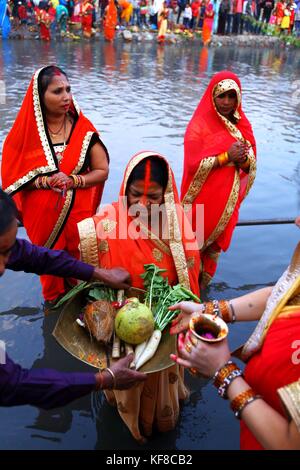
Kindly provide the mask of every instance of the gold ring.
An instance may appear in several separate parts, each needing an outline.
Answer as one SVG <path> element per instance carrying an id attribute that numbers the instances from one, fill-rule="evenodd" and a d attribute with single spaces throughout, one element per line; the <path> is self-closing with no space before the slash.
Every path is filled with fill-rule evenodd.
<path id="1" fill-rule="evenodd" d="M 185 346 L 185 350 L 189 353 L 190 353 L 192 349 L 192 345 L 190 343 L 186 343 Z"/>
<path id="2" fill-rule="evenodd" d="M 190 340 L 193 345 L 193 346 L 197 346 L 198 342 L 198 341 L 194 336 L 190 336 Z"/>

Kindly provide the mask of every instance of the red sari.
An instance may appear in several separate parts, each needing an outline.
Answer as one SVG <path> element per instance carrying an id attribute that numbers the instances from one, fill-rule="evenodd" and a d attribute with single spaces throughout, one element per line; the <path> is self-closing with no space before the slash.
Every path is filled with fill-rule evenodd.
<path id="1" fill-rule="evenodd" d="M 88 149 L 92 136 L 99 133 L 87 118 L 83 115 L 74 99 L 71 108 L 77 120 L 72 132 L 60 163 L 58 161 L 45 124 L 41 106 L 39 91 L 39 76 L 41 69 L 34 74 L 15 122 L 6 139 L 3 147 L 2 162 L 2 179 L 3 189 L 9 194 L 13 195 L 30 240 L 35 244 L 56 249 L 66 249 L 69 253 L 78 258 L 79 254 L 78 247 L 79 241 L 77 227 L 79 221 L 93 214 L 100 203 L 104 185 L 101 183 L 91 188 L 71 189 L 67 191 L 65 198 L 59 193 L 50 190 L 27 190 L 27 185 L 33 182 L 37 177 L 56 173 L 60 171 L 68 175 L 73 174 L 83 174 L 89 171 L 89 158 Z M 45 300 L 52 300 L 65 291 L 63 279 L 52 276 L 41 276 Z"/>
<path id="2" fill-rule="evenodd" d="M 114 0 L 109 0 L 109 3 L 107 7 L 106 7 L 104 23 L 104 36 L 107 41 L 113 41 L 115 34 L 115 29 L 117 25 L 118 22 L 117 11 Z"/>
<path id="3" fill-rule="evenodd" d="M 292 360 L 292 356 L 293 352 L 292 345 L 299 341 L 300 335 L 300 306 L 299 311 L 294 313 L 289 317 L 280 317 L 271 325 L 261 350 L 250 359 L 246 367 L 244 376 L 246 381 L 257 394 L 261 395 L 268 404 L 283 416 L 287 417 L 279 397 L 277 390 L 298 380 L 300 376 L 299 365 L 295 365 Z M 263 450 L 263 448 L 250 431 L 242 420 L 241 429 L 240 446 L 242 450 Z"/>
<path id="4" fill-rule="evenodd" d="M 121 201 L 103 208 L 101 212 L 92 218 L 83 221 L 78 224 L 79 229 L 82 260 L 91 264 L 108 268 L 120 266 L 128 270 L 131 274 L 133 287 L 143 288 L 143 283 L 140 276 L 144 271 L 144 264 L 153 263 L 162 268 L 167 269 L 165 275 L 171 284 L 181 283 L 199 295 L 199 286 L 198 282 L 200 265 L 199 250 L 192 231 L 186 220 L 184 234 L 175 238 L 169 229 L 169 243 L 156 238 L 150 239 L 148 229 L 141 226 L 140 232 L 136 230 L 136 225 Z M 106 393 L 108 400 L 113 404 L 118 406 L 119 413 L 135 439 L 143 442 L 143 436 L 151 435 L 154 423 L 161 432 L 172 430 L 175 426 L 179 415 L 179 400 L 186 398 L 187 392 L 183 380 L 183 370 L 176 365 L 160 372 L 149 374 L 146 383 L 137 385 L 128 391 L 115 391 Z M 168 226 L 177 229 L 180 217 L 184 217 L 177 192 L 173 173 L 168 165 L 169 180 L 164 195 L 165 202 L 168 206 Z M 120 192 L 120 197 L 125 196 L 128 178 L 134 167 L 145 158 L 155 155 L 163 159 L 164 157 L 153 152 L 141 152 L 133 157 L 127 166 Z M 128 232 L 132 236 L 125 237 Z"/>
<path id="5" fill-rule="evenodd" d="M 274 287 L 268 300 L 263 314 L 254 331 L 243 347 L 241 357 L 244 361 L 248 361 L 244 373 L 245 379 L 256 394 L 261 395 L 264 401 L 286 418 L 286 413 L 278 394 L 279 390 L 297 381 L 300 377 L 299 354 L 300 322 L 300 243 L 298 243 L 289 267 L 282 275 Z M 240 441 L 241 449 L 261 450 L 263 448 L 242 420 L 241 423 L 241 437 Z"/>
<path id="6" fill-rule="evenodd" d="M 82 27 L 83 33 L 85 37 L 89 38 L 91 37 L 93 20 L 93 15 L 92 15 L 94 8 L 92 4 L 87 0 L 81 5 L 81 13 L 80 13 L 82 17 Z"/>
<path id="7" fill-rule="evenodd" d="M 196 226 L 196 204 L 204 204 L 204 239 L 201 251 L 204 267 L 202 277 L 203 284 L 208 284 L 215 273 L 219 253 L 228 249 L 235 226 L 237 222 L 240 204 L 248 193 L 254 181 L 256 166 L 255 158 L 256 152 L 256 145 L 251 125 L 242 110 L 241 101 L 241 85 L 237 76 L 229 71 L 223 71 L 213 76 L 187 128 L 184 139 L 184 170 L 181 189 L 181 195 L 183 204 L 192 204 L 193 228 L 197 234 L 200 228 Z M 225 166 L 213 168 L 214 157 L 228 150 L 235 141 L 249 142 L 252 148 L 249 154 L 250 164 L 249 174 L 241 170 L 230 162 Z M 216 111 L 213 96 L 214 90 L 222 85 L 222 91 L 236 90 L 238 98 L 238 106 L 235 112 L 237 123 L 233 124 Z"/>

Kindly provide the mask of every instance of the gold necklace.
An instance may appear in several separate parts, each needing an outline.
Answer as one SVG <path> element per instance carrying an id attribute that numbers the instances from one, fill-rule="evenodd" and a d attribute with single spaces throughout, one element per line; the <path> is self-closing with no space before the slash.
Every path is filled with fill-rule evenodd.
<path id="1" fill-rule="evenodd" d="M 65 127 L 66 121 L 66 116 L 64 116 L 64 119 L 59 129 L 55 132 L 53 132 L 49 126 L 48 122 L 47 125 L 47 126 L 51 136 L 54 136 L 59 135 L 63 127 Z"/>

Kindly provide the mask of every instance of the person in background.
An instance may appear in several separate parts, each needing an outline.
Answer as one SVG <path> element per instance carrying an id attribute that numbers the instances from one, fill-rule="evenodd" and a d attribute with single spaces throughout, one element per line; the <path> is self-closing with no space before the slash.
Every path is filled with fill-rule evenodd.
<path id="1" fill-rule="evenodd" d="M 167 34 L 168 26 L 169 9 L 167 6 L 167 2 L 165 1 L 162 6 L 162 8 L 159 13 L 159 17 L 158 26 L 159 27 L 157 40 L 159 41 L 157 42 L 164 42 L 166 34 Z"/>
<path id="2" fill-rule="evenodd" d="M 198 233 L 197 219 L 196 215 L 198 204 L 204 204 L 204 241 L 201 251 L 203 270 L 201 277 L 202 289 L 208 285 L 215 273 L 219 256 L 222 250 L 226 251 L 229 247 L 232 235 L 238 219 L 240 205 L 252 187 L 256 173 L 256 144 L 251 125 L 242 109 L 242 95 L 240 79 L 230 71 L 222 71 L 213 76 L 186 130 L 184 141 L 184 168 L 181 191 L 182 204 L 192 206 L 192 220 L 194 232 Z"/>
<path id="3" fill-rule="evenodd" d="M 201 3 L 200 4 L 200 0 L 194 0 L 191 5 L 192 13 L 192 17 L 190 26 L 192 30 L 195 30 L 197 27 L 199 19 Z"/>
<path id="4" fill-rule="evenodd" d="M 22 220 L 31 241 L 38 245 L 56 249 L 66 249 L 74 258 L 79 258 L 77 222 L 94 213 L 100 202 L 104 184 L 108 175 L 108 153 L 95 128 L 82 112 L 73 98 L 69 81 L 65 72 L 53 65 L 37 70 L 32 79 L 18 115 L 13 126 L 5 140 L 2 157 L 2 179 L 3 189 L 14 197 Z M 44 300 L 55 303 L 57 298 L 66 291 L 65 280 L 58 277 L 41 276 Z"/>
<path id="5" fill-rule="evenodd" d="M 181 23 L 180 22 L 180 19 L 181 15 L 184 11 L 186 7 L 187 3 L 187 0 L 178 0 L 178 9 L 177 24 Z"/>
<path id="6" fill-rule="evenodd" d="M 214 13 L 213 31 L 213 34 L 217 34 L 218 28 L 219 16 L 219 12 L 220 8 L 221 0 L 212 0 L 212 2 Z"/>
<path id="7" fill-rule="evenodd" d="M 219 12 L 219 20 L 217 33 L 221 35 L 224 35 L 225 33 L 225 29 L 227 21 L 227 17 L 230 9 L 230 0 L 222 0 L 220 5 Z"/>
<path id="8" fill-rule="evenodd" d="M 184 28 L 189 29 L 190 29 L 192 17 L 192 11 L 189 0 L 188 2 L 187 0 L 186 6 L 183 13 L 183 24 Z"/>
<path id="9" fill-rule="evenodd" d="M 62 36 L 66 35 L 67 31 L 67 23 L 69 15 L 69 13 L 67 7 L 61 4 L 59 4 L 56 9 L 56 22 L 60 35 Z"/>
<path id="10" fill-rule="evenodd" d="M 262 21 L 266 23 L 269 23 L 271 15 L 272 10 L 273 12 L 275 1 L 273 0 L 265 0 L 263 4 L 263 12 Z"/>
<path id="11" fill-rule="evenodd" d="M 146 379 L 146 375 L 128 368 L 133 359 L 133 354 L 121 359 L 110 368 L 97 373 L 64 373 L 49 369 L 24 369 L 19 365 L 15 363 L 1 349 L 0 358 L 4 359 L 0 364 L 0 406 L 12 406 L 29 404 L 47 409 L 64 405 L 95 390 L 110 389 L 123 389 L 128 388 Z M 71 257 L 64 251 L 54 251 L 33 245 L 26 240 L 16 239 L 17 229 L 17 209 L 14 202 L 4 191 L 0 190 L 0 277 L 4 275 L 5 269 L 29 272 L 39 274 L 43 273 L 56 274 L 62 276 L 72 276 L 85 281 L 96 280 L 104 282 L 115 288 L 129 288 L 130 276 L 124 269 L 120 268 L 109 270 L 95 268 Z"/>
<path id="12" fill-rule="evenodd" d="M 92 34 L 92 33 L 94 6 L 91 0 L 83 0 L 80 7 L 80 14 L 82 27 L 83 37 L 87 38 L 87 39 L 91 38 Z"/>
<path id="13" fill-rule="evenodd" d="M 182 332 L 187 330 L 190 317 L 193 312 L 209 311 L 211 305 L 185 302 L 175 305 L 171 309 L 181 308 L 182 312 L 174 321 L 171 330 L 171 335 L 180 333 L 178 341 L 178 356 L 172 356 L 173 360 L 178 364 L 191 369 L 192 373 L 211 378 L 221 397 L 230 401 L 231 408 L 237 418 L 241 420 L 240 446 L 242 450 L 283 450 L 300 450 L 300 342 L 300 243 L 298 243 L 290 264 L 275 286 L 264 288 L 229 301 L 214 301 L 215 313 L 219 314 L 226 322 L 241 321 L 258 321 L 255 330 L 243 347 L 233 353 L 247 363 L 243 372 L 236 364 L 230 353 L 227 339 L 217 343 L 209 343 L 197 340 L 188 333 L 184 336 Z M 295 221 L 300 227 L 300 216 Z"/>
<path id="14" fill-rule="evenodd" d="M 203 26 L 202 33 L 202 37 L 203 45 L 207 47 L 210 43 L 212 34 L 214 13 L 213 6 L 211 3 L 208 3 L 205 8 Z"/>
<path id="15" fill-rule="evenodd" d="M 103 17 L 103 31 L 105 39 L 112 42 L 115 36 L 116 27 L 118 23 L 118 18 L 117 9 L 114 0 L 109 0 L 108 4 L 106 8 L 105 13 Z"/>

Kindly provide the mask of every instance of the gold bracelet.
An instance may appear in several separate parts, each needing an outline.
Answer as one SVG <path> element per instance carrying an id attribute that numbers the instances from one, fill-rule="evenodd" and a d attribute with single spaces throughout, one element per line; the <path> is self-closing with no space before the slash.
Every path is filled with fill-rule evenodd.
<path id="1" fill-rule="evenodd" d="M 48 178 L 47 176 L 43 176 L 42 179 L 42 185 L 43 189 L 49 189 Z"/>
<path id="2" fill-rule="evenodd" d="M 78 175 L 72 174 L 71 173 L 70 178 L 72 178 L 73 182 L 73 188 L 77 188 L 79 183 L 79 181 L 77 176 Z"/>
<path id="3" fill-rule="evenodd" d="M 40 182 L 40 177 L 37 177 L 34 182 L 36 189 L 41 189 Z"/>
<path id="4" fill-rule="evenodd" d="M 117 382 L 116 379 L 114 372 L 109 368 L 105 368 L 104 371 L 110 372 L 108 373 L 112 376 L 113 380 L 113 385 L 112 389 L 116 389 Z"/>
<path id="5" fill-rule="evenodd" d="M 228 162 L 229 161 L 228 154 L 227 152 L 225 152 L 221 153 L 221 154 L 217 156 L 219 164 L 220 167 L 225 166 Z"/>

